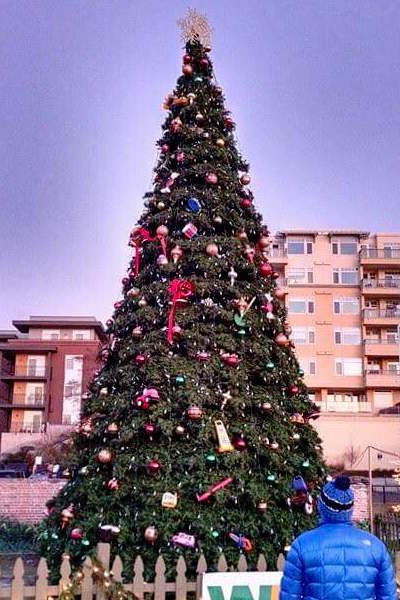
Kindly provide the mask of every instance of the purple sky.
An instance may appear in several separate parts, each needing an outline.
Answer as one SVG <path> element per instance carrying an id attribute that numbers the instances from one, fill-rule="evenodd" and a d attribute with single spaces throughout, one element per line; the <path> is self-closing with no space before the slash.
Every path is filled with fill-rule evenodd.
<path id="1" fill-rule="evenodd" d="M 0 328 L 9 326 L 12 319 L 35 314 L 93 314 L 105 320 L 120 294 L 120 280 L 128 263 L 127 235 L 142 209 L 142 194 L 149 189 L 156 156 L 155 144 L 165 113 L 161 108 L 162 99 L 173 87 L 180 72 L 182 51 L 175 20 L 185 13 L 189 0 L 17 0 L 0 0 Z M 400 3 L 396 0 L 245 0 L 210 0 L 191 4 L 208 15 L 215 29 L 212 55 L 218 80 L 225 89 L 228 107 L 233 111 L 242 153 L 250 161 L 252 179 L 258 207 L 272 230 L 291 227 L 360 228 L 374 231 L 399 230 L 400 126 Z"/>

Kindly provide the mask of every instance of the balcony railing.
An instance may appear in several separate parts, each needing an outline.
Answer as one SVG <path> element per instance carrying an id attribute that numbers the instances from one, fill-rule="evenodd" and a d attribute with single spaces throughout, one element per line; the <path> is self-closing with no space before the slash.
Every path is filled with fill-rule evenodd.
<path id="1" fill-rule="evenodd" d="M 11 423 L 8 431 L 11 433 L 44 433 L 46 428 L 44 423 L 40 423 L 36 422 L 20 423 Z"/>
<path id="2" fill-rule="evenodd" d="M 371 288 L 375 289 L 380 288 L 387 288 L 400 289 L 400 279 L 391 279 L 387 278 L 383 279 L 370 279 L 366 278 L 362 280 L 362 284 L 363 288 Z"/>
<path id="3" fill-rule="evenodd" d="M 361 258 L 379 258 L 396 259 L 400 259 L 400 248 L 363 248 L 360 252 Z"/>
<path id="4" fill-rule="evenodd" d="M 285 257 L 287 256 L 287 252 L 285 248 L 270 248 L 267 252 L 268 256 L 271 257 L 280 258 Z"/>
<path id="5" fill-rule="evenodd" d="M 387 340 L 389 339 L 369 338 L 365 338 L 364 340 L 364 344 L 369 345 L 395 345 L 399 344 L 397 339 L 393 339 Z"/>
<path id="6" fill-rule="evenodd" d="M 373 309 L 368 308 L 364 309 L 364 319 L 378 319 L 382 318 L 393 319 L 399 319 L 400 323 L 400 308 L 392 309 Z"/>
<path id="7" fill-rule="evenodd" d="M 372 409 L 371 402 L 349 401 L 323 401 L 316 404 L 320 407 L 321 412 L 335 412 L 358 413 L 370 413 Z"/>
<path id="8" fill-rule="evenodd" d="M 40 395 L 31 394 L 25 395 L 27 394 L 23 394 L 13 393 L 12 404 L 23 405 L 35 406 L 39 407 L 43 407 L 45 403 L 45 399 L 44 394 Z"/>

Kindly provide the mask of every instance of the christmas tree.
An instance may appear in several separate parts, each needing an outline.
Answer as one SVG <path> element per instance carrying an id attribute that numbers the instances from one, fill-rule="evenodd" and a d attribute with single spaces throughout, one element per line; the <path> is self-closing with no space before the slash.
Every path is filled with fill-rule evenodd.
<path id="1" fill-rule="evenodd" d="M 234 121 L 225 106 L 223 90 L 215 83 L 209 45 L 209 27 L 204 17 L 192 11 L 181 23 L 186 46 L 182 70 L 175 89 L 163 103 L 168 113 L 160 141 L 153 190 L 145 194 L 145 209 L 129 240 L 134 252 L 127 274 L 122 280 L 123 298 L 116 303 L 113 318 L 107 323 L 111 344 L 102 350 L 103 366 L 92 382 L 79 429 L 75 436 L 70 480 L 57 498 L 56 509 L 46 522 L 41 534 L 43 551 L 54 567 L 66 551 L 75 564 L 94 550 L 99 539 L 111 540 L 113 552 L 119 554 L 127 566 L 138 553 L 150 569 L 161 552 L 170 570 L 182 552 L 190 572 L 203 552 L 211 569 L 223 552 L 229 563 L 236 563 L 240 552 L 247 553 L 250 564 L 263 552 L 272 569 L 278 555 L 297 533 L 312 526 L 312 490 L 317 488 L 324 474 L 320 442 L 308 419 L 316 409 L 310 402 L 289 337 L 283 290 L 276 286 L 276 274 L 268 261 L 269 234 L 253 204 L 248 166 L 237 149 Z"/>

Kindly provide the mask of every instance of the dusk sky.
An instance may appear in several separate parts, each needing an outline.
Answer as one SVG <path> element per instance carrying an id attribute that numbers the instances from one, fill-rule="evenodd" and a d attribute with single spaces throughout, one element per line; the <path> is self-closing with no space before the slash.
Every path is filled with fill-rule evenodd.
<path id="1" fill-rule="evenodd" d="M 11 320 L 35 314 L 111 316 L 113 302 L 120 298 L 120 282 L 129 261 L 128 236 L 142 209 L 142 194 L 151 189 L 152 171 L 157 157 L 155 143 L 166 115 L 160 105 L 180 74 L 182 51 L 176 20 L 185 14 L 189 0 L 0 0 L 0 328 L 10 328 Z M 272 231 L 284 228 L 358 228 L 373 231 L 400 231 L 400 2 L 396 0 L 245 0 L 195 1 L 190 5 L 207 14 L 214 29 L 212 57 L 218 81 L 225 91 L 228 108 L 233 112 L 240 149 L 251 165 L 252 186 L 257 206 Z"/>

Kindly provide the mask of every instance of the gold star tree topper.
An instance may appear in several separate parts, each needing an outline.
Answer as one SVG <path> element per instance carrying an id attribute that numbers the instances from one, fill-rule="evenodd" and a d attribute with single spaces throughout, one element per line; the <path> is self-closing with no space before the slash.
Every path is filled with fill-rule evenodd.
<path id="1" fill-rule="evenodd" d="M 204 46 L 210 46 L 212 29 L 206 16 L 197 12 L 195 9 L 188 9 L 185 17 L 178 20 L 177 23 L 181 30 L 181 38 L 184 43 L 189 42 L 199 42 Z"/>

